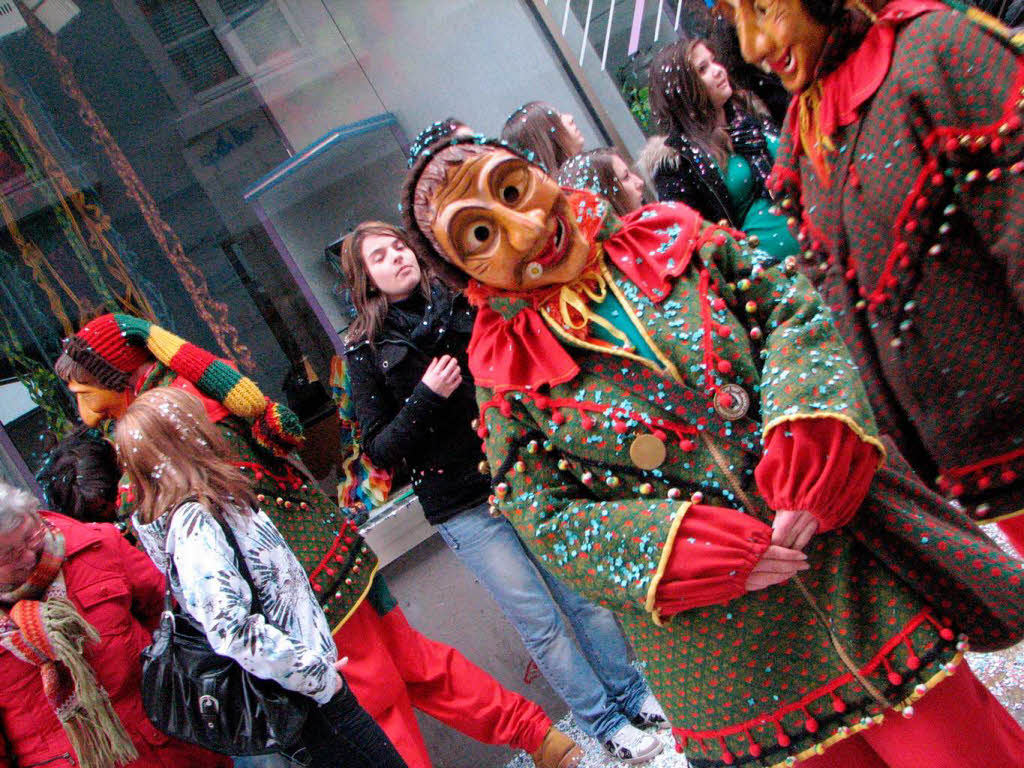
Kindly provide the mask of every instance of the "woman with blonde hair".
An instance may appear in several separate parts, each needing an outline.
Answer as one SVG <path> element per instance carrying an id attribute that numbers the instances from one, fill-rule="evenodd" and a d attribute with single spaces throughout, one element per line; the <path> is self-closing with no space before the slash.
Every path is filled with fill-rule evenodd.
<path id="1" fill-rule="evenodd" d="M 303 569 L 268 516 L 258 508 L 249 483 L 233 463 L 229 446 L 209 419 L 200 400 L 184 390 L 162 386 L 139 395 L 117 422 L 115 442 L 137 504 L 132 521 L 143 547 L 157 566 L 168 574 L 171 591 L 184 612 L 203 629 L 214 652 L 232 659 L 248 672 L 313 700 L 297 749 L 307 750 L 313 766 L 402 767 L 406 765 L 376 724 L 358 704 L 340 673 L 341 667 L 329 627 Z M 242 573 L 229 536 L 234 539 L 258 595 Z M 250 610 L 256 597 L 263 608 L 261 614 Z"/>

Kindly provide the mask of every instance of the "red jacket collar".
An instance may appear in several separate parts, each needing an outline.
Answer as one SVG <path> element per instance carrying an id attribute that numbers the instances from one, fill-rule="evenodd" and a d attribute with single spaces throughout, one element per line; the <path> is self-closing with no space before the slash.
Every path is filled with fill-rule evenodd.
<path id="1" fill-rule="evenodd" d="M 566 382 L 575 377 L 579 370 L 571 354 L 556 337 L 543 318 L 539 306 L 548 291 L 514 293 L 497 291 L 472 280 L 467 294 L 473 304 L 479 308 L 468 350 L 470 370 L 477 384 L 497 391 L 516 390 L 533 390 Z M 679 276 L 688 268 L 703 221 L 695 211 L 681 204 L 659 203 L 643 207 L 622 218 L 621 227 L 600 241 L 606 255 L 652 302 L 661 303 L 671 292 L 671 279 Z M 601 222 L 592 221 L 597 198 L 589 193 L 575 190 L 570 198 L 584 233 L 594 245 Z"/>
<path id="2" fill-rule="evenodd" d="M 832 137 L 838 129 L 857 121 L 859 108 L 876 93 L 888 74 L 894 53 L 896 34 L 902 26 L 925 13 L 949 10 L 949 6 L 938 0 L 893 0 L 880 11 L 877 22 L 871 26 L 859 46 L 834 70 L 818 79 L 808 90 L 816 88 L 820 82 L 820 95 L 810 107 L 803 93 L 791 101 L 786 120 L 787 128 L 792 133 L 792 145 L 798 154 L 805 149 L 820 174 L 826 176 L 823 147 L 806 148 L 801 140 L 801 123 L 808 127 L 806 131 L 822 139 Z"/>
<path id="3" fill-rule="evenodd" d="M 41 509 L 40 515 L 48 522 L 58 528 L 65 537 L 65 556 L 69 557 L 101 541 L 104 534 L 103 524 L 85 523 L 55 512 Z"/>

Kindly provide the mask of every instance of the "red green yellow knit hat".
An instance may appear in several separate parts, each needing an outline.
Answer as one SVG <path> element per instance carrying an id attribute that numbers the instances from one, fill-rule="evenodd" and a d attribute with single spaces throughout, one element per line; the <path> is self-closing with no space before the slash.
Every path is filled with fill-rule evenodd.
<path id="1" fill-rule="evenodd" d="M 301 423 L 291 410 L 265 396 L 253 381 L 210 353 L 146 320 L 125 314 L 106 314 L 91 321 L 65 343 L 63 353 L 95 377 L 101 386 L 117 391 L 128 390 L 132 373 L 141 365 L 154 358 L 193 384 L 205 395 L 223 404 L 228 411 L 251 422 L 253 435 L 259 445 L 279 456 L 286 455 L 301 445 L 303 440 Z"/>

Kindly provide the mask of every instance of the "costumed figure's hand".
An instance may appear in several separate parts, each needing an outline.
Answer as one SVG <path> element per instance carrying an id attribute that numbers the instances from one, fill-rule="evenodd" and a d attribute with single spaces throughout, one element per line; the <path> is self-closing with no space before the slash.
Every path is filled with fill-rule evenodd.
<path id="1" fill-rule="evenodd" d="M 771 544 L 800 551 L 804 550 L 811 539 L 817 532 L 819 527 L 819 520 L 808 510 L 780 510 L 776 512 L 772 527 Z"/>
<path id="2" fill-rule="evenodd" d="M 806 554 L 799 550 L 772 544 L 768 547 L 748 576 L 745 587 L 748 592 L 762 589 L 785 582 L 801 571 L 807 570 L 809 566 L 806 560 Z"/>
<path id="3" fill-rule="evenodd" d="M 443 398 L 447 398 L 460 386 L 462 379 L 460 367 L 457 360 L 449 355 L 444 355 L 439 358 L 434 358 L 429 365 L 422 378 L 423 383 L 436 394 Z"/>

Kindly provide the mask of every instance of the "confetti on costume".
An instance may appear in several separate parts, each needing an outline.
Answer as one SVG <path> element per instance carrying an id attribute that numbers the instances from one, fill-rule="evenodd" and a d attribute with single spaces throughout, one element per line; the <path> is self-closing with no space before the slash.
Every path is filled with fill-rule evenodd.
<path id="1" fill-rule="evenodd" d="M 584 191 L 551 204 L 554 217 L 567 208 L 589 250 L 575 278 L 527 291 L 501 290 L 471 279 L 468 292 L 479 309 L 469 356 L 481 411 L 480 435 L 492 470 L 495 510 L 508 516 L 530 548 L 568 585 L 619 614 L 659 699 L 672 719 L 678 746 L 695 766 L 788 765 L 877 722 L 888 707 L 909 705 L 957 667 L 965 647 L 955 636 L 961 622 L 970 623 L 979 644 L 997 647 L 1020 637 L 1024 606 L 1020 563 L 1009 558 L 916 481 L 894 451 L 885 456 L 859 377 L 819 297 L 804 278 L 775 267 L 738 232 L 704 222 L 691 209 L 671 204 L 650 205 L 619 221 L 606 218 L 602 203 Z M 821 525 L 807 549 L 810 571 L 781 585 L 748 593 L 745 580 L 768 546 L 774 509 L 808 509 Z M 405 191 L 406 228 L 427 243 L 458 234 L 431 226 L 446 213 L 428 206 L 448 191 L 437 183 L 439 165 L 481 162 L 444 148 L 414 166 Z M 940 591 L 934 573 L 890 541 L 886 520 L 933 546 L 926 551 L 951 565 Z M 972 618 L 989 595 L 1006 622 L 977 627 Z M 535 258 L 554 270 L 566 262 L 551 263 L 545 249 Z M 955 566 L 966 554 L 984 567 Z M 544 189 L 544 181 L 536 175 L 530 190 Z"/>
<path id="2" fill-rule="evenodd" d="M 792 103 L 771 185 L 781 210 L 797 231 L 803 250 L 798 264 L 834 310 L 837 326 L 861 371 L 882 430 L 892 436 L 916 471 L 980 520 L 998 519 L 1024 511 L 1024 364 L 1018 336 L 1024 321 L 1024 286 L 1021 281 L 1021 241 L 1024 237 L 1024 136 L 1024 67 L 1020 52 L 1024 39 L 973 8 L 960 13 L 935 0 L 901 0 L 886 5 L 851 55 Z M 1019 547 L 1024 538 L 1019 532 L 1012 538 Z"/>

